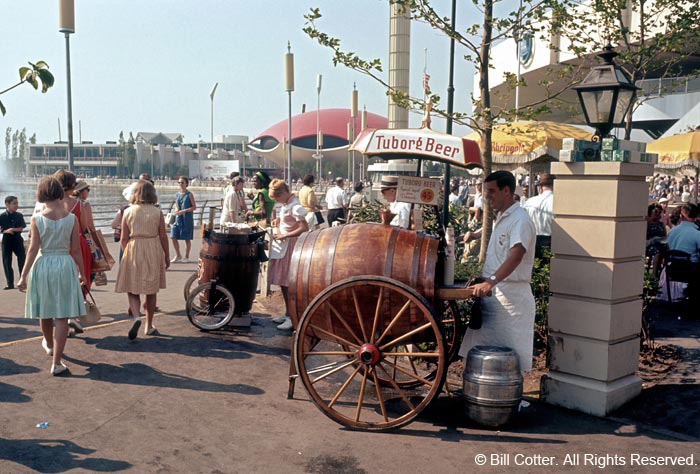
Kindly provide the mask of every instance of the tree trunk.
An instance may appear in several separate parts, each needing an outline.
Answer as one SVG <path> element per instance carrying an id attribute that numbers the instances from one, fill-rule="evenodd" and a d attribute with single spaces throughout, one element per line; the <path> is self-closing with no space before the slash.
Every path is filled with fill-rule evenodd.
<path id="1" fill-rule="evenodd" d="M 492 171 L 492 120 L 490 103 L 489 74 L 490 47 L 492 36 L 493 6 L 493 0 L 484 0 L 484 22 L 479 67 L 480 78 L 479 83 L 481 98 L 481 105 L 482 117 L 480 121 L 482 129 L 482 141 L 483 177 L 488 176 Z M 485 197 L 485 187 L 482 183 L 482 202 L 483 220 L 481 246 L 478 260 L 483 263 L 485 259 L 492 228 L 493 214 L 489 203 Z"/>
<path id="2" fill-rule="evenodd" d="M 632 128 L 633 114 L 635 108 L 635 104 L 633 103 L 630 108 L 628 113 L 626 117 L 625 127 L 625 131 L 624 140 L 630 140 Z M 637 73 L 635 68 L 631 75 L 631 80 L 632 84 L 635 84 L 637 80 Z"/>

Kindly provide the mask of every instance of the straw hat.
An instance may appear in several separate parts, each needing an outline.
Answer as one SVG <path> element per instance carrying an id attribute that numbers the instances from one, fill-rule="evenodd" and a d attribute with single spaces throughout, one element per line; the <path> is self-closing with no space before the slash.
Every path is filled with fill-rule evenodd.
<path id="1" fill-rule="evenodd" d="M 396 188 L 398 187 L 398 176 L 384 176 L 381 180 L 380 189 L 382 190 Z"/>

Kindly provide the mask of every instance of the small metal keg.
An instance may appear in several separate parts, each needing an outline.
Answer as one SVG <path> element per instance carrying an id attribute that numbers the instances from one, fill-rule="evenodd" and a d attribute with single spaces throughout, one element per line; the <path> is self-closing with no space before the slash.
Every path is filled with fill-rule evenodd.
<path id="1" fill-rule="evenodd" d="M 482 425 L 496 427 L 506 424 L 518 410 L 523 390 L 523 379 L 520 369 L 518 356 L 515 351 L 507 347 L 497 346 L 475 346 L 469 352 L 465 364 L 463 376 L 463 389 L 466 413 L 469 418 Z"/>

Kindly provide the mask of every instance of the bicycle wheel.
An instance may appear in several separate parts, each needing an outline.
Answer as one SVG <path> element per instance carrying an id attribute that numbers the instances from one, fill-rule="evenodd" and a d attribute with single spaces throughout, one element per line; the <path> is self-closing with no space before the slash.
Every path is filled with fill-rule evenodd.
<path id="1" fill-rule="evenodd" d="M 213 281 L 198 286 L 189 294 L 186 304 L 186 310 L 188 318 L 193 325 L 203 331 L 215 330 L 224 326 L 230 321 L 234 314 L 235 310 L 235 305 L 233 297 L 229 290 Z"/>

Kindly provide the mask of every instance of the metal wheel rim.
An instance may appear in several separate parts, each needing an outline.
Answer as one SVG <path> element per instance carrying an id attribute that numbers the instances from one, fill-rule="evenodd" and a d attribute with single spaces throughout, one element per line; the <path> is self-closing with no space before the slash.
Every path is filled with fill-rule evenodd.
<path id="1" fill-rule="evenodd" d="M 198 328 L 206 331 L 219 329 L 227 324 L 232 318 L 235 312 L 235 304 L 232 293 L 223 286 L 212 282 L 208 282 L 198 286 L 190 293 L 186 303 L 186 310 L 188 318 L 193 325 Z M 218 292 L 222 295 L 213 305 L 216 316 L 210 313 L 209 305 L 203 305 L 199 303 L 200 294 L 206 291 L 210 291 L 215 286 L 214 291 Z M 226 301 L 228 306 L 227 310 L 219 309 Z M 211 318 L 212 321 L 203 318 Z"/>
<path id="2" fill-rule="evenodd" d="M 187 301 L 191 292 L 192 287 L 194 282 L 198 280 L 198 274 L 199 273 L 195 272 L 186 280 L 184 287 L 184 297 L 185 301 Z"/>

